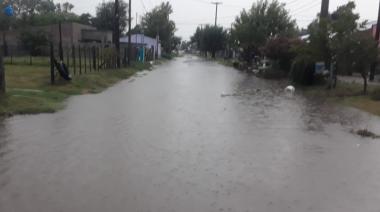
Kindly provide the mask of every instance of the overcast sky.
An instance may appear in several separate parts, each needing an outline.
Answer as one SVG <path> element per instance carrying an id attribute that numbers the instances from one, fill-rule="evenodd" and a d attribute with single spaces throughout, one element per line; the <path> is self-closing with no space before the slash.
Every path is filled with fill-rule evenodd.
<path id="1" fill-rule="evenodd" d="M 178 31 L 175 33 L 185 39 L 189 39 L 189 38 L 200 24 L 214 24 L 215 6 L 209 2 L 214 0 L 168 0 L 171 2 L 174 11 L 171 17 L 176 23 Z M 297 21 L 297 22 L 300 27 L 305 27 L 309 24 L 319 11 L 320 9 L 321 0 L 278 0 L 288 5 L 286 7 Z M 217 0 L 224 3 L 219 6 L 218 24 L 226 27 L 230 27 L 236 15 L 238 15 L 243 8 L 249 9 L 255 0 Z M 376 0 L 355 0 L 357 7 L 357 11 L 360 15 L 362 20 L 376 20 L 379 2 Z M 55 0 L 55 2 L 65 2 L 67 1 L 75 5 L 74 12 L 79 13 L 83 13 L 88 12 L 94 15 L 96 6 L 104 0 Z M 134 17 L 136 21 L 136 12 L 140 16 L 162 2 L 164 0 L 132 0 L 132 13 Z M 340 5 L 347 3 L 349 0 L 330 0 L 330 11 L 334 10 Z M 133 25 L 135 25 L 135 20 Z"/>

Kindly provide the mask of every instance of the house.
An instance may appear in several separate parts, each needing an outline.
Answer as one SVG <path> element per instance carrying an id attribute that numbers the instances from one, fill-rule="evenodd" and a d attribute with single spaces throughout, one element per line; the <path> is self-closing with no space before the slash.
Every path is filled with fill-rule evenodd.
<path id="1" fill-rule="evenodd" d="M 155 59 L 157 57 L 161 57 L 161 45 L 158 39 L 149 37 L 143 34 L 132 34 L 131 37 L 131 44 L 133 49 L 136 49 L 140 47 L 145 47 L 148 53 L 149 51 L 155 54 L 152 54 L 153 58 L 151 59 Z M 121 48 L 126 48 L 128 45 L 128 36 L 123 36 L 125 37 L 121 37 L 120 40 Z"/>
<path id="2" fill-rule="evenodd" d="M 377 22 L 378 21 L 369 21 L 371 22 L 367 22 L 366 25 L 360 27 L 359 31 L 372 34 L 372 35 L 375 39 L 376 34 Z M 379 38 L 379 42 L 380 44 L 380 40 Z"/>
<path id="3" fill-rule="evenodd" d="M 97 30 L 94 26 L 85 25 L 73 22 L 67 23 L 62 23 L 61 27 L 62 31 L 62 40 L 63 46 L 68 47 L 74 45 L 93 43 L 102 44 L 107 44 L 112 42 L 112 31 L 105 31 Z M 58 43 L 60 38 L 59 33 L 59 24 L 51 24 L 53 25 L 39 26 L 35 26 L 20 30 L 13 30 L 1 32 L 2 40 L 4 42 L 9 46 L 21 46 L 21 42 L 19 38 L 21 33 L 26 30 L 33 32 L 41 31 L 45 33 L 48 39 L 54 43 Z"/>

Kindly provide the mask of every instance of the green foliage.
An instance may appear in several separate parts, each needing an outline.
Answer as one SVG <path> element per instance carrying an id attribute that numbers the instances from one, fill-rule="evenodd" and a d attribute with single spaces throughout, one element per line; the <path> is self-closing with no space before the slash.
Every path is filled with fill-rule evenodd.
<path id="1" fill-rule="evenodd" d="M 380 101 L 380 88 L 378 88 L 374 90 L 371 92 L 371 99 L 375 101 Z"/>
<path id="2" fill-rule="evenodd" d="M 173 50 L 177 50 L 179 49 L 181 44 L 182 38 L 177 36 L 173 36 L 173 38 L 171 40 L 171 46 L 172 44 L 171 49 Z"/>
<path id="3" fill-rule="evenodd" d="M 100 3 L 96 9 L 96 16 L 92 21 L 95 27 L 96 27 L 101 30 L 108 30 L 112 31 L 114 29 L 115 5 L 114 1 L 108 1 L 110 2 Z M 120 33 L 122 33 L 126 31 L 126 30 L 128 19 L 127 15 L 128 5 L 125 1 L 121 0 L 119 1 L 119 5 L 120 23 L 119 21 Z"/>
<path id="4" fill-rule="evenodd" d="M 55 24 L 60 21 L 75 22 L 80 22 L 81 20 L 79 16 L 72 12 L 74 5 L 67 2 L 60 4 L 54 4 L 53 0 L 13 0 L 12 3 L 14 7 L 15 12 L 15 16 L 11 17 L 7 17 L 2 13 L 0 13 L 0 30 L 7 30 L 11 27 L 15 29 L 22 29 L 29 26 L 35 26 L 42 25 Z"/>
<path id="5" fill-rule="evenodd" d="M 96 93 L 100 92 L 119 81 L 128 78 L 137 72 L 140 71 L 146 70 L 152 66 L 148 63 L 133 63 L 132 66 L 127 69 L 122 69 L 110 71 L 94 72 L 77 76 L 75 76 L 71 83 L 57 82 L 57 84 L 53 86 L 49 84 L 50 77 L 46 67 L 42 66 L 26 66 L 12 65 L 6 66 L 7 74 L 7 93 L 5 98 L 0 98 L 0 116 L 18 114 L 51 113 L 63 108 L 65 99 L 71 95 L 78 95 L 88 93 Z"/>
<path id="6" fill-rule="evenodd" d="M 361 74 L 364 81 L 363 93 L 366 94 L 367 92 L 367 84 L 368 72 L 371 64 L 375 62 L 377 58 L 378 54 L 378 49 L 376 41 L 372 37 L 371 35 L 362 33 L 356 33 L 351 37 L 349 46 L 351 47 L 350 54 L 352 55 L 348 58 L 352 59 L 352 63 L 354 70 Z"/>
<path id="7" fill-rule="evenodd" d="M 330 38 L 329 22 L 324 19 L 319 20 L 321 21 L 316 20 L 311 23 L 308 28 L 309 36 L 309 42 L 308 46 L 310 51 L 309 52 L 315 61 L 324 61 L 329 63 L 331 56 Z"/>
<path id="8" fill-rule="evenodd" d="M 173 44 L 173 40 L 176 41 L 174 35 L 176 28 L 174 21 L 170 20 L 170 16 L 173 12 L 172 5 L 168 2 L 162 2 L 160 5 L 154 8 L 149 12 L 144 15 L 142 19 L 142 25 L 144 32 L 147 36 L 154 37 L 159 36 L 164 52 L 170 54 L 174 49 L 175 45 Z"/>
<path id="9" fill-rule="evenodd" d="M 269 58 L 278 64 L 279 68 L 286 73 L 289 72 L 292 64 L 293 59 L 295 58 L 297 54 L 296 54 L 295 50 L 297 46 L 301 45 L 301 41 L 297 39 L 292 39 L 285 37 L 278 37 L 268 40 L 268 41 L 263 49 L 263 53 Z"/>
<path id="10" fill-rule="evenodd" d="M 21 33 L 20 34 L 20 38 L 19 38 L 24 48 L 25 49 L 29 51 L 32 56 L 40 55 L 42 50 L 42 47 L 47 45 L 48 43 L 48 39 L 46 34 L 42 31 L 32 31 L 26 30 Z"/>
<path id="11" fill-rule="evenodd" d="M 211 53 L 213 58 L 215 58 L 215 55 L 217 51 L 223 50 L 227 41 L 227 33 L 222 27 L 206 25 L 204 28 L 197 28 L 196 32 L 195 33 L 192 37 L 192 41 L 198 45 L 199 50 L 203 51 L 204 52 L 209 52 Z"/>
<path id="12" fill-rule="evenodd" d="M 238 18 L 237 17 L 233 26 L 232 35 L 232 39 L 237 40 L 240 47 L 242 47 L 244 51 L 243 55 L 248 62 L 252 57 L 252 52 L 259 55 L 259 49 L 265 45 L 269 39 L 281 36 L 288 37 L 292 37 L 296 35 L 296 24 L 294 20 L 293 21 L 285 7 L 285 5 L 280 3 L 276 0 L 270 2 L 267 0 L 261 0 L 253 4 L 251 9 L 247 11 L 243 10 Z"/>
<path id="13" fill-rule="evenodd" d="M 294 61 L 292 65 L 290 74 L 290 78 L 294 83 L 304 85 L 311 85 L 315 82 L 314 73 L 314 67 L 315 61 L 310 57 L 306 55 L 302 55 L 304 56 L 300 56 L 295 60 Z"/>

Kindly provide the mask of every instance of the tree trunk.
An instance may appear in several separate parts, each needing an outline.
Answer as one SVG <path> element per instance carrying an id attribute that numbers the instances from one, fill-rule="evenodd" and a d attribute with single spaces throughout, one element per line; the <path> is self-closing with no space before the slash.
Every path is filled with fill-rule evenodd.
<path id="1" fill-rule="evenodd" d="M 362 73 L 363 82 L 364 80 L 363 94 L 366 95 L 367 93 L 367 75 L 363 74 Z"/>
<path id="2" fill-rule="evenodd" d="M 372 64 L 371 63 L 370 72 L 370 79 L 369 79 L 371 82 L 374 81 L 375 77 L 376 67 L 377 67 L 377 63 L 376 62 Z"/>
<path id="3" fill-rule="evenodd" d="M 0 95 L 5 94 L 6 88 L 5 75 L 5 71 L 3 63 L 3 56 L 1 52 L 0 55 Z"/>
<path id="4" fill-rule="evenodd" d="M 333 89 L 336 89 L 337 85 L 337 76 L 338 72 L 337 74 L 338 70 L 336 66 L 333 71 Z"/>
<path id="5" fill-rule="evenodd" d="M 212 58 L 215 59 L 216 57 L 216 52 L 214 50 L 212 53 Z"/>

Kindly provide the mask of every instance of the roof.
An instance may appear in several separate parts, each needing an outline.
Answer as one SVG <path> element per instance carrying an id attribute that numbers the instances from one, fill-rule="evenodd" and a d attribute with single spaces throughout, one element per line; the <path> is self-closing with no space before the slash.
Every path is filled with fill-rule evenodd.
<path id="1" fill-rule="evenodd" d="M 373 28 L 373 26 L 376 26 L 377 25 L 377 21 L 369 21 L 363 26 L 359 26 L 359 30 L 362 31 L 364 31 L 369 30 Z"/>

